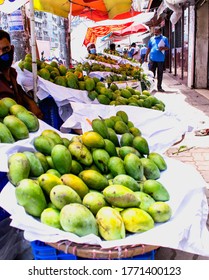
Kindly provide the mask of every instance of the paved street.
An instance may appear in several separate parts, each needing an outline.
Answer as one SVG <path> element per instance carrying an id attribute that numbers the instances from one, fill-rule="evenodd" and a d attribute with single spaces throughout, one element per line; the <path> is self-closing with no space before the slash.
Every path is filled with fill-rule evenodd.
<path id="1" fill-rule="evenodd" d="M 178 150 L 181 145 L 183 146 L 184 141 L 174 145 L 166 151 L 166 155 L 181 161 L 187 164 L 193 165 L 199 172 L 207 183 L 209 183 L 209 136 L 192 136 L 197 137 L 194 146 L 190 145 L 186 151 L 178 153 Z M 207 119 L 209 115 L 209 90 L 195 90 L 187 88 L 185 85 L 182 85 L 180 80 L 176 80 L 172 74 L 165 73 L 163 83 L 164 81 L 164 89 L 169 92 L 164 94 L 171 94 L 177 92 L 185 96 L 186 97 L 185 101 L 195 108 L 199 110 L 205 114 Z M 155 259 L 160 260 L 209 260 L 209 258 L 202 256 L 192 254 L 168 248 L 159 248 L 156 253 Z M 207 198 L 209 205 L 209 187 L 205 190 Z M 205 119 L 201 121 L 204 128 Z M 208 219 L 207 225 L 209 229 L 209 217 Z"/>

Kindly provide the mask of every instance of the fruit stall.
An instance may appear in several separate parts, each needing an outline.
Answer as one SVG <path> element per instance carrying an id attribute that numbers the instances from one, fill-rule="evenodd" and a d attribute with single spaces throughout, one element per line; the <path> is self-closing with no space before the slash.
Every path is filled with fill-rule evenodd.
<path id="1" fill-rule="evenodd" d="M 197 254 L 208 255 L 208 235 L 206 226 L 207 212 L 207 202 L 204 192 L 205 182 L 197 171 L 192 167 L 169 158 L 151 149 L 148 141 L 130 119 L 125 111 L 119 110 L 114 114 L 105 119 L 97 117 L 90 120 L 91 129 L 85 131 L 82 135 L 64 134 L 38 120 L 25 109 L 7 102 L 8 110 L 3 117 L 4 135 L 1 134 L 1 155 L 4 155 L 1 165 L 1 172 L 5 174 L 9 181 L 0 193 L 0 206 L 11 215 L 11 226 L 23 230 L 25 238 L 31 242 L 33 248 L 37 251 L 37 246 L 44 248 L 52 248 L 64 252 L 69 259 L 77 258 L 106 259 L 112 259 L 137 257 L 153 259 L 154 250 L 161 246 L 179 249 Z M 17 119 L 13 126 L 8 126 L 7 117 L 19 118 L 23 115 L 21 133 L 15 123 L 22 121 Z M 33 119 L 33 127 L 23 119 L 25 114 L 30 114 Z M 110 126 L 112 122 L 117 123 L 115 132 Z"/>

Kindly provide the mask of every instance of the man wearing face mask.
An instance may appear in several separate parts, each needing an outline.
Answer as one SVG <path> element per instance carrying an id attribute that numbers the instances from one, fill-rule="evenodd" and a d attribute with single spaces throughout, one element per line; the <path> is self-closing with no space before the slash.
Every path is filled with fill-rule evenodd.
<path id="1" fill-rule="evenodd" d="M 159 92 L 165 92 L 162 88 L 163 71 L 164 67 L 165 55 L 165 51 L 169 49 L 169 45 L 167 37 L 163 36 L 161 32 L 161 28 L 159 27 L 155 27 L 154 30 L 154 36 L 150 38 L 149 42 L 148 43 L 148 48 L 145 57 L 145 63 L 147 60 L 149 54 L 150 64 L 150 70 L 154 73 L 154 77 L 157 69 L 157 87 Z"/>
<path id="2" fill-rule="evenodd" d="M 89 53 L 90 54 L 96 54 L 96 47 L 94 43 L 90 43 L 87 45 L 87 49 Z"/>
<path id="3" fill-rule="evenodd" d="M 38 118 L 42 119 L 43 115 L 41 111 L 34 101 L 34 100 L 29 97 L 22 88 L 17 82 L 17 73 L 15 69 L 11 67 L 13 61 L 14 51 L 14 47 L 11 43 L 10 36 L 6 31 L 0 30 L 0 99 L 4 98 L 5 97 L 9 97 L 15 100 L 17 103 L 22 105 L 35 114 Z"/>

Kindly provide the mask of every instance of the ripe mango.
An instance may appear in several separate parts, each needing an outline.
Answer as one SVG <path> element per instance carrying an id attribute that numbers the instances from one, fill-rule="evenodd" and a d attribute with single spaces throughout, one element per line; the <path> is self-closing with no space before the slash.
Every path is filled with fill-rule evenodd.
<path id="1" fill-rule="evenodd" d="M 88 170 L 83 170 L 79 175 L 79 176 L 84 182 L 88 187 L 89 189 L 102 190 L 109 185 L 108 181 L 102 174 L 95 170 L 90 170 L 90 169 Z"/>
<path id="2" fill-rule="evenodd" d="M 104 121 L 105 120 L 97 119 L 93 119 L 92 122 L 92 127 L 93 131 L 97 132 L 98 133 L 105 139 L 109 139 L 109 136 L 108 129 Z"/>
<path id="3" fill-rule="evenodd" d="M 94 150 L 93 150 L 92 154 L 93 160 L 95 164 L 98 168 L 102 174 L 104 174 L 108 173 L 109 170 L 108 165 L 108 164 L 110 157 L 107 151 L 103 149 L 96 149 Z"/>
<path id="4" fill-rule="evenodd" d="M 15 189 L 15 194 L 17 201 L 18 204 L 24 207 L 25 211 L 29 214 L 36 217 L 40 217 L 41 214 L 43 210 L 47 207 L 47 203 L 43 192 L 41 188 L 36 180 L 28 179 L 22 179 L 17 185 Z"/>
<path id="5" fill-rule="evenodd" d="M 63 184 L 68 186 L 75 190 L 81 198 L 82 199 L 89 191 L 89 189 L 82 179 L 77 176 L 73 174 L 65 174 L 61 176 L 61 181 L 62 179 Z"/>
<path id="6" fill-rule="evenodd" d="M 152 196 L 155 201 L 168 201 L 170 198 L 170 196 L 167 190 L 160 182 L 155 180 L 150 179 L 145 181 L 144 180 L 143 187 L 143 191 L 151 196 Z"/>
<path id="7" fill-rule="evenodd" d="M 52 149 L 51 154 L 52 160 L 56 170 L 61 174 L 69 173 L 71 168 L 72 158 L 71 154 L 68 148 L 61 144 L 56 144 Z"/>
<path id="8" fill-rule="evenodd" d="M 43 131 L 42 131 L 41 135 L 44 136 L 46 136 L 52 139 L 57 144 L 63 144 L 63 140 L 61 136 L 55 131 L 51 129 L 47 129 Z"/>
<path id="9" fill-rule="evenodd" d="M 12 184 L 16 186 L 18 182 L 19 182 L 23 179 L 25 179 L 29 177 L 30 171 L 30 163 L 28 159 L 25 154 L 21 153 L 15 153 L 8 157 L 8 176 L 9 180 Z"/>
<path id="10" fill-rule="evenodd" d="M 37 136 L 34 140 L 34 143 L 33 143 L 36 150 L 44 154 L 45 155 L 51 155 L 51 152 L 53 148 L 56 144 L 53 139 L 50 138 L 46 136 L 40 135 L 41 136 Z"/>
<path id="11" fill-rule="evenodd" d="M 172 211 L 171 207 L 165 202 L 160 201 L 153 203 L 148 209 L 148 213 L 152 216 L 153 220 L 158 223 L 159 221 L 159 223 L 168 221 L 171 217 L 172 215 Z"/>
<path id="12" fill-rule="evenodd" d="M 103 194 L 98 192 L 88 192 L 83 198 L 83 202 L 82 200 L 83 205 L 85 205 L 95 216 L 97 213 L 102 207 L 107 206 L 107 202 L 106 202 Z"/>
<path id="13" fill-rule="evenodd" d="M 142 180 L 142 179 L 144 175 L 144 171 L 142 163 L 140 158 L 136 155 L 132 153 L 130 153 L 126 155 L 124 159 L 124 164 L 125 170 L 128 175 L 132 177 L 136 180 L 138 181 Z"/>
<path id="14" fill-rule="evenodd" d="M 132 190 L 122 185 L 111 185 L 107 187 L 102 192 L 105 198 L 105 199 L 110 205 L 121 208 L 134 207 L 138 207 L 140 202 L 138 198 Z"/>
<path id="15" fill-rule="evenodd" d="M 138 183 L 135 179 L 128 175 L 124 174 L 120 174 L 113 178 L 113 184 L 116 185 L 114 184 L 118 185 L 122 185 L 132 190 L 133 191 L 140 191 L 140 187 Z"/>
<path id="16" fill-rule="evenodd" d="M 22 121 L 26 126 L 27 127 L 29 132 L 34 132 L 38 130 L 39 128 L 39 121 L 37 117 L 32 112 L 28 111 L 21 111 L 16 114 L 16 117 Z"/>
<path id="17" fill-rule="evenodd" d="M 25 139 L 29 137 L 29 132 L 27 126 L 19 119 L 16 116 L 12 115 L 8 115 L 3 119 L 3 123 L 7 126 L 10 131 L 15 139 L 16 140 L 20 140 Z M 12 105 L 15 106 L 17 105 Z"/>
<path id="18" fill-rule="evenodd" d="M 120 174 L 126 174 L 124 163 L 122 159 L 118 157 L 110 157 L 108 164 L 108 167 L 113 176 L 114 177 Z"/>
<path id="19" fill-rule="evenodd" d="M 160 171 L 163 171 L 167 169 L 167 165 L 163 157 L 163 156 L 156 152 L 151 152 L 150 154 L 149 152 L 148 158 L 152 160 L 158 167 Z"/>
<path id="20" fill-rule="evenodd" d="M 55 175 L 50 173 L 45 173 L 40 176 L 39 176 L 38 180 L 39 184 L 43 190 L 47 195 L 50 195 L 50 192 L 53 187 L 57 185 L 63 184 L 61 179 Z"/>
<path id="21" fill-rule="evenodd" d="M 75 191 L 70 187 L 66 185 L 60 184 L 62 185 L 58 185 L 54 186 L 50 192 L 50 198 L 51 202 L 55 205 L 56 208 L 61 210 L 65 205 L 72 203 L 80 203 L 82 202 L 80 197 L 77 193 L 76 191 Z"/>
<path id="22" fill-rule="evenodd" d="M 160 171 L 156 164 L 151 159 L 147 158 L 142 158 L 140 159 L 143 166 L 144 171 L 144 175 L 146 178 L 147 179 L 151 179 L 155 180 L 159 178 L 160 178 Z"/>
<path id="23" fill-rule="evenodd" d="M 16 103 L 17 104 L 12 105 L 9 109 L 9 111 L 11 115 L 15 115 L 15 117 L 17 113 L 21 112 L 25 111 L 24 112 L 28 111 L 25 107 L 21 105 Z"/>
<path id="24" fill-rule="evenodd" d="M 150 205 L 154 203 L 155 201 L 150 195 L 142 191 L 136 191 L 135 194 L 136 194 L 140 201 L 139 208 L 145 211 L 147 211 Z"/>
<path id="25" fill-rule="evenodd" d="M 134 137 L 132 146 L 140 152 L 140 154 L 144 155 L 148 155 L 149 153 L 149 146 L 147 140 L 143 137 L 139 135 Z"/>
<path id="26" fill-rule="evenodd" d="M 60 213 L 60 222 L 62 227 L 64 231 L 73 233 L 81 237 L 86 235 L 93 234 L 98 235 L 98 226 L 95 218 L 91 211 L 88 208 L 81 204 L 75 203 L 70 203 L 72 204 L 65 205 L 62 209 Z"/>
<path id="27" fill-rule="evenodd" d="M 25 154 L 28 159 L 28 160 L 30 164 L 30 176 L 33 177 L 38 177 L 45 172 L 44 171 L 44 170 L 42 165 L 39 159 L 35 154 L 35 153 L 28 151 L 24 151 L 23 153 Z"/>
<path id="28" fill-rule="evenodd" d="M 129 208 L 120 212 L 122 218 L 125 226 L 125 229 L 130 232 L 135 233 L 139 233 L 147 231 L 153 228 L 154 226 L 154 221 L 150 215 L 145 211 L 141 209 L 137 208 Z"/>
<path id="29" fill-rule="evenodd" d="M 94 131 L 86 131 L 88 132 L 84 132 L 81 138 L 84 145 L 85 145 L 89 148 L 104 148 L 105 144 L 104 139 L 100 134 Z"/>
<path id="30" fill-rule="evenodd" d="M 55 228 L 61 229 L 60 218 L 60 211 L 57 209 L 55 209 L 50 207 L 45 209 L 44 209 L 42 213 L 41 212 L 40 220 L 42 223 Z"/>
<path id="31" fill-rule="evenodd" d="M 3 143 L 14 143 L 15 141 L 14 136 L 13 138 L 12 134 L 9 129 L 6 125 L 0 122 L 0 142 Z"/>
<path id="32" fill-rule="evenodd" d="M 102 237 L 106 240 L 116 240 L 125 238 L 125 227 L 121 216 L 119 212 L 115 209 L 111 207 L 107 206 L 105 206 L 100 209 L 97 213 L 96 218 L 99 229 L 99 232 Z"/>

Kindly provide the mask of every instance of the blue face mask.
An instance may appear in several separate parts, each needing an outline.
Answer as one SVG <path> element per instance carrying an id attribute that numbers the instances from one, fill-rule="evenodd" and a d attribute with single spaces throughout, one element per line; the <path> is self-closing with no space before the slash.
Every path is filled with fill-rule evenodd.
<path id="1" fill-rule="evenodd" d="M 155 35 L 155 38 L 160 38 L 162 36 L 160 35 Z"/>
<path id="2" fill-rule="evenodd" d="M 96 54 L 96 50 L 97 49 L 94 48 L 90 49 L 90 54 Z"/>

